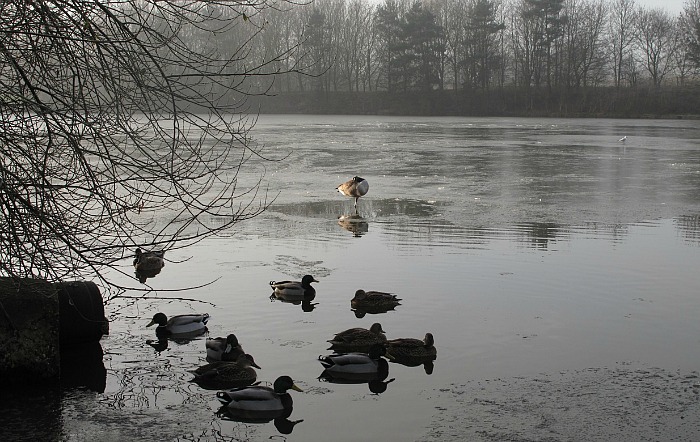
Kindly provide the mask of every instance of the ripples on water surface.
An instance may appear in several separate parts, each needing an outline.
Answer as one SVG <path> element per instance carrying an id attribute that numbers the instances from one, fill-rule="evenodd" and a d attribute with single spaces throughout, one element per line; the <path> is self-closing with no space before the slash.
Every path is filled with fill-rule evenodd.
<path id="1" fill-rule="evenodd" d="M 162 300 L 111 303 L 112 334 L 102 340 L 107 374 L 105 393 L 69 389 L 42 414 L 52 432 L 68 440 L 263 440 L 290 432 L 290 427 L 233 422 L 216 415 L 218 404 L 213 393 L 188 382 L 190 370 L 204 362 L 204 338 L 154 348 L 145 342 L 156 337 L 145 325 L 154 313 L 210 312 L 210 336 L 234 332 L 259 365 L 258 378 L 266 382 L 288 373 L 305 392 L 292 392 L 295 406 L 289 420 L 300 420 L 286 439 L 303 441 L 406 440 L 609 440 L 625 440 L 618 428 L 630 427 L 628 441 L 644 433 L 657 440 L 667 438 L 658 428 L 668 428 L 672 435 L 698 437 L 697 411 L 700 325 L 700 281 L 697 277 L 700 239 L 700 131 L 695 123 L 676 121 L 406 118 L 262 116 L 254 133 L 270 157 L 290 155 L 279 163 L 252 163 L 242 176 L 241 186 L 257 179 L 263 168 L 270 195 L 279 194 L 267 213 L 239 225 L 234 234 L 171 253 L 162 274 L 149 281 L 161 298 L 175 295 L 202 301 L 179 302 Z M 318 381 L 322 366 L 316 361 L 335 332 L 355 326 L 367 327 L 380 321 L 389 338 L 435 336 L 438 357 L 431 375 L 422 368 L 391 364 L 385 393 L 373 394 L 366 384 L 342 385 Z M 305 305 L 270 301 L 268 281 L 302 277 L 309 272 L 318 279 L 316 299 Z M 356 318 L 349 301 L 358 288 L 395 292 L 404 301 L 393 311 Z M 370 181 L 370 190 L 355 214 L 351 199 L 335 194 L 334 187 L 357 173 Z M 214 281 L 202 289 L 174 294 L 165 290 Z M 633 399 L 598 413 L 624 395 Z"/>

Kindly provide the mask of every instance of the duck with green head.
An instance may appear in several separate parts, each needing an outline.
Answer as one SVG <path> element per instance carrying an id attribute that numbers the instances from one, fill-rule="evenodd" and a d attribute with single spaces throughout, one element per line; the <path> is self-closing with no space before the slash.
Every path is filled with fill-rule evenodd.
<path id="1" fill-rule="evenodd" d="M 280 376 L 275 381 L 272 387 L 257 385 L 217 392 L 217 399 L 223 404 L 233 410 L 239 410 L 253 412 L 278 412 L 291 409 L 293 405 L 292 399 L 287 390 L 304 391 L 297 387 L 291 377 L 287 376 Z"/>
<path id="2" fill-rule="evenodd" d="M 386 355 L 386 350 L 384 345 L 380 344 L 373 344 L 369 349 L 368 353 L 345 353 L 323 356 L 319 356 L 319 360 L 325 370 L 320 377 L 335 379 L 345 379 L 369 381 L 388 376 L 388 366 L 386 361 L 381 357 Z"/>
<path id="3" fill-rule="evenodd" d="M 190 335 L 194 336 L 206 332 L 207 328 L 206 325 L 210 317 L 208 313 L 200 314 L 191 314 L 177 315 L 169 318 L 163 313 L 158 312 L 154 315 L 152 319 L 147 325 L 147 328 L 157 323 L 156 336 Z"/>
<path id="4" fill-rule="evenodd" d="M 281 299 L 289 299 L 293 297 L 299 297 L 300 300 L 306 297 L 309 297 L 315 295 L 315 290 L 311 283 L 314 282 L 319 283 L 312 275 L 306 275 L 299 281 L 270 281 L 269 284 L 273 291 L 274 296 Z"/>

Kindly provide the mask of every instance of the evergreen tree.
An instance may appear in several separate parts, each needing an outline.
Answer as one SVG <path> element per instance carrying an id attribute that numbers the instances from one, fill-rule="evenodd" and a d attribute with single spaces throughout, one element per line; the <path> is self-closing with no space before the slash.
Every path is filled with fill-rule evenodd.
<path id="1" fill-rule="evenodd" d="M 496 68 L 497 56 L 497 43 L 495 35 L 505 29 L 504 23 L 496 20 L 496 6 L 492 0 L 477 0 L 471 5 L 469 18 L 465 28 L 465 51 L 466 57 L 465 61 L 466 79 L 470 85 L 486 89 L 490 81 L 492 71 Z"/>

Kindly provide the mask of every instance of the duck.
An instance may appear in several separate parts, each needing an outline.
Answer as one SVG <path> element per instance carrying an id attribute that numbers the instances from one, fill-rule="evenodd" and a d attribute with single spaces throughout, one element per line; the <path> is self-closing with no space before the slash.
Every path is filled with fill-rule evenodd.
<path id="1" fill-rule="evenodd" d="M 331 343 L 329 350 L 334 350 L 340 352 L 368 352 L 370 347 L 374 344 L 382 344 L 387 341 L 380 323 L 374 323 L 369 329 L 359 328 L 353 328 L 337 333 L 333 339 L 327 341 Z"/>
<path id="2" fill-rule="evenodd" d="M 200 314 L 188 314 L 178 315 L 168 318 L 164 313 L 155 313 L 152 319 L 147 325 L 147 328 L 157 323 L 156 336 L 183 335 L 195 335 L 203 333 L 207 330 L 206 325 L 210 317 L 208 313 Z"/>
<path id="3" fill-rule="evenodd" d="M 223 361 L 216 361 L 202 366 L 192 371 L 195 376 L 191 381 L 206 389 L 222 389 L 247 386 L 253 384 L 257 378 L 257 374 L 253 368 L 262 369 L 255 362 L 253 357 L 248 354 L 241 354 L 235 362 Z"/>
<path id="4" fill-rule="evenodd" d="M 359 198 L 363 196 L 367 193 L 369 189 L 369 185 L 367 180 L 358 176 L 354 176 L 353 178 L 343 183 L 336 187 L 336 190 L 343 195 L 355 198 L 354 205 L 356 209 Z"/>
<path id="5" fill-rule="evenodd" d="M 361 309 L 366 311 L 385 310 L 392 309 L 400 304 L 401 299 L 395 295 L 390 293 L 377 291 L 365 291 L 360 289 L 355 292 L 355 295 L 351 301 L 351 308 Z"/>
<path id="6" fill-rule="evenodd" d="M 236 361 L 240 355 L 245 354 L 235 334 L 231 333 L 225 337 L 207 338 L 205 342 L 205 346 L 207 355 L 206 359 L 211 362 L 216 361 Z"/>
<path id="7" fill-rule="evenodd" d="M 386 356 L 386 349 L 384 345 L 380 344 L 373 344 L 369 349 L 368 353 L 343 353 L 323 356 L 319 356 L 319 361 L 325 369 L 324 372 L 333 377 L 348 375 L 376 375 L 380 367 L 380 362 L 383 361 L 382 356 Z"/>
<path id="8" fill-rule="evenodd" d="M 313 296 L 315 295 L 315 289 L 311 285 L 312 282 L 320 282 L 310 275 L 306 275 L 299 281 L 270 281 L 269 284 L 273 290 L 273 295 L 278 298 L 285 299 L 295 297 L 303 298 Z"/>
<path id="9" fill-rule="evenodd" d="M 164 259 L 164 251 L 144 251 L 140 248 L 137 248 L 135 252 L 135 257 L 133 261 L 136 276 L 142 284 L 146 282 L 147 278 L 153 277 L 160 273 L 165 264 Z"/>
<path id="10" fill-rule="evenodd" d="M 138 270 L 139 269 L 145 270 L 154 269 L 161 269 L 165 264 L 164 259 L 164 255 L 165 251 L 142 251 L 141 247 L 135 250 L 135 258 L 133 262 L 134 267 Z"/>
<path id="11" fill-rule="evenodd" d="M 434 343 L 434 338 L 432 333 L 426 333 L 425 338 L 421 340 L 413 338 L 401 338 L 389 340 L 385 343 L 387 356 L 390 356 L 392 361 L 407 365 L 416 365 L 430 361 L 435 360 L 437 353 Z"/>
<path id="12" fill-rule="evenodd" d="M 254 412 L 272 412 L 288 410 L 292 408 L 293 404 L 292 399 L 287 390 L 304 391 L 296 385 L 291 377 L 285 375 L 277 378 L 274 382 L 273 387 L 256 385 L 221 391 L 217 392 L 217 398 L 222 404 L 226 405 L 229 409 Z"/>

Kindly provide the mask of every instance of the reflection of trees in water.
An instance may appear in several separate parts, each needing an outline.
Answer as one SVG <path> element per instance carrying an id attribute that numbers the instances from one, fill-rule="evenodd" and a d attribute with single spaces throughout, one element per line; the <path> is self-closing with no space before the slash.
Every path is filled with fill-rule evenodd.
<path id="1" fill-rule="evenodd" d="M 673 221 L 676 228 L 686 240 L 694 242 L 700 242 L 700 215 L 684 215 L 674 219 Z"/>
<path id="2" fill-rule="evenodd" d="M 547 249 L 550 242 L 555 240 L 565 232 L 560 226 L 554 223 L 526 223 L 518 225 L 518 231 L 524 233 L 531 247 L 535 249 Z"/>
<path id="3" fill-rule="evenodd" d="M 154 407 L 159 408 L 188 403 L 195 401 L 205 404 L 204 398 L 196 399 L 197 389 L 188 380 L 191 376 L 186 371 L 186 366 L 177 366 L 168 358 L 149 361 L 139 360 L 127 362 L 125 366 L 117 370 L 111 370 L 113 376 L 118 387 L 113 394 L 108 394 L 103 402 L 110 407 L 115 409 L 134 408 L 149 408 Z"/>

